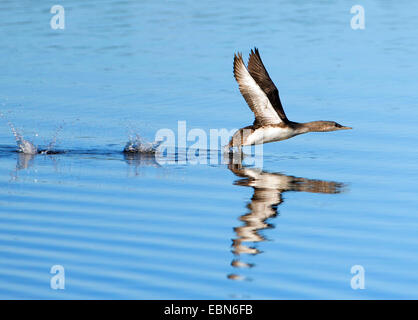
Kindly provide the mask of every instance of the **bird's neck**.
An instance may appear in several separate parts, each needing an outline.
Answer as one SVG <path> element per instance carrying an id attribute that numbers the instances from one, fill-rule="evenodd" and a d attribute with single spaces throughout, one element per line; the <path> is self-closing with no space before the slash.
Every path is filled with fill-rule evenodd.
<path id="1" fill-rule="evenodd" d="M 296 131 L 300 134 L 310 132 L 322 132 L 323 130 L 323 126 L 321 122 L 319 121 L 310 121 L 312 122 L 300 123 L 296 123 L 295 126 Z"/>

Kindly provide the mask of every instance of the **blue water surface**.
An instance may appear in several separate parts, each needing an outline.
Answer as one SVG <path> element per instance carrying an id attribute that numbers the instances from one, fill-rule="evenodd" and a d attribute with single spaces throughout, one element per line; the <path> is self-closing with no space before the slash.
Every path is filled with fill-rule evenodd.
<path id="1" fill-rule="evenodd" d="M 351 1 L 207 1 L 23 1 L 3 0 L 0 4 L 0 268 L 0 299 L 418 299 L 418 132 L 416 120 L 418 116 L 418 2 L 361 0 L 365 13 L 365 29 L 351 29 Z M 241 51 L 246 56 L 257 45 L 268 71 L 278 87 L 288 118 L 294 121 L 331 120 L 354 127 L 349 131 L 305 134 L 289 140 L 265 145 L 262 167 L 242 168 L 226 164 L 160 164 L 153 158 L 121 153 L 131 134 L 152 142 L 158 129 L 167 128 L 177 132 L 178 121 L 186 121 L 187 129 L 239 128 L 251 124 L 254 117 L 239 92 L 231 71 L 234 52 Z M 43 148 L 54 140 L 59 154 L 26 155 L 15 152 L 16 144 L 8 122 L 27 139 Z M 65 8 L 65 29 L 52 30 L 50 8 L 57 3 Z M 65 289 L 52 290 L 50 269 L 56 264 L 65 268 Z M 364 289 L 353 290 L 351 267 L 358 265 L 364 269 Z"/>

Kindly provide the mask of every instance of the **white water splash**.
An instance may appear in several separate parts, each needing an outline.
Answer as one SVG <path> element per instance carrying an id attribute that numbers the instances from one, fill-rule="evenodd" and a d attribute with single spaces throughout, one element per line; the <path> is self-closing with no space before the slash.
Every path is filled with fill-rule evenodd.
<path id="1" fill-rule="evenodd" d="M 57 144 L 58 138 L 59 133 L 61 132 L 65 124 L 65 122 L 63 122 L 56 130 L 53 136 L 51 141 L 47 146 L 45 150 L 41 151 L 42 154 L 47 154 L 53 152 L 54 150 L 55 145 Z"/>
<path id="2" fill-rule="evenodd" d="M 157 148 L 160 144 L 162 142 L 147 142 L 142 139 L 138 134 L 135 134 L 135 136 L 130 136 L 129 140 L 125 146 L 124 148 L 124 152 L 133 153 L 155 153 Z"/>
<path id="3" fill-rule="evenodd" d="M 15 138 L 18 147 L 18 151 L 23 153 L 26 154 L 35 154 L 37 153 L 37 149 L 35 145 L 31 142 L 27 140 L 26 141 L 23 137 L 16 129 L 10 121 L 8 121 L 8 124 Z"/>
<path id="4" fill-rule="evenodd" d="M 35 145 L 31 142 L 27 140 L 24 139 L 22 135 L 18 132 L 12 123 L 6 117 L 3 112 L 0 112 L 0 117 L 5 118 L 15 138 L 18 147 L 18 151 L 22 153 L 29 154 L 35 154 L 37 153 L 37 149 Z"/>
<path id="5" fill-rule="evenodd" d="M 57 127 L 50 143 L 46 147 L 45 149 L 38 149 L 33 143 L 28 140 L 24 139 L 23 135 L 18 131 L 10 120 L 8 120 L 4 113 L 0 111 L 0 117 L 6 120 L 14 136 L 18 147 L 18 152 L 26 154 L 33 155 L 38 153 L 42 154 L 46 154 L 55 153 L 54 149 L 58 141 L 58 137 L 63 128 L 66 123 L 63 120 L 62 124 Z M 74 120 L 78 121 L 79 119 Z"/>

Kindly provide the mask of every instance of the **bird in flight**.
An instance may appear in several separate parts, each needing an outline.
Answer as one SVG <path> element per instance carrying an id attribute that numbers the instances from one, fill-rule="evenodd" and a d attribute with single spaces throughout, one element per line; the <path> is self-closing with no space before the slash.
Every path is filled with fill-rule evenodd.
<path id="1" fill-rule="evenodd" d="M 285 113 L 280 99 L 278 90 L 273 82 L 264 66 L 257 47 L 250 54 L 247 68 L 240 53 L 234 55 L 234 76 L 239 85 L 239 89 L 245 100 L 255 116 L 254 123 L 235 132 L 227 146 L 228 150 L 236 146 L 240 151 L 242 146 L 261 144 L 288 139 L 300 134 L 311 132 L 324 132 L 353 129 L 350 127 L 343 126 L 333 121 L 315 121 L 304 123 L 293 122 L 288 119 Z"/>

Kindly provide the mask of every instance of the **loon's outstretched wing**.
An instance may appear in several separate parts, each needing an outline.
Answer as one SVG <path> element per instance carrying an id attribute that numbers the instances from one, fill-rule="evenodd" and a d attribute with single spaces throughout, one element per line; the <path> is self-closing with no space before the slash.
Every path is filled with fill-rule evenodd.
<path id="1" fill-rule="evenodd" d="M 279 92 L 273 81 L 271 79 L 261 59 L 259 52 L 257 48 L 253 49 L 255 50 L 251 50 L 248 63 L 248 71 L 252 77 L 259 86 L 265 93 L 277 114 L 284 123 L 289 123 L 280 100 Z"/>
<path id="2" fill-rule="evenodd" d="M 238 82 L 240 91 L 252 111 L 255 115 L 255 124 L 261 125 L 278 124 L 282 122 L 282 121 L 278 114 L 273 107 L 267 95 L 260 87 L 249 73 L 242 59 L 242 55 L 239 53 L 234 56 L 234 75 L 237 82 Z"/>

